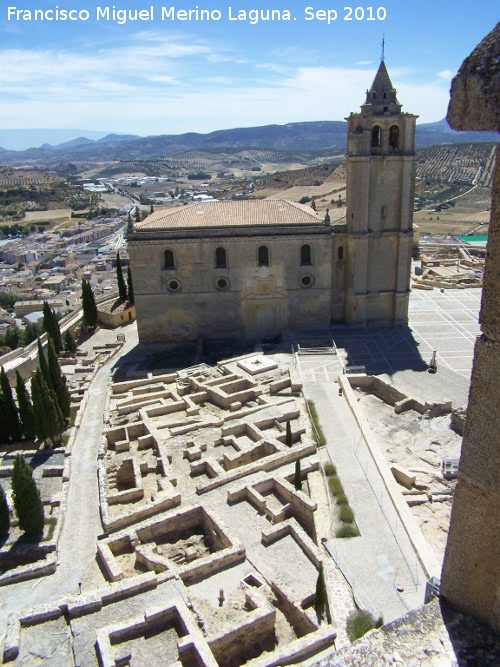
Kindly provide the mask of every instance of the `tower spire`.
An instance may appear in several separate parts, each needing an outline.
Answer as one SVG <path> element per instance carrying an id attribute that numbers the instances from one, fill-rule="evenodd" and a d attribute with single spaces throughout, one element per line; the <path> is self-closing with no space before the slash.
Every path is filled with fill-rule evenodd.
<path id="1" fill-rule="evenodd" d="M 381 57 L 380 59 L 382 63 L 385 59 L 385 33 L 383 33 L 383 37 L 381 45 Z"/>

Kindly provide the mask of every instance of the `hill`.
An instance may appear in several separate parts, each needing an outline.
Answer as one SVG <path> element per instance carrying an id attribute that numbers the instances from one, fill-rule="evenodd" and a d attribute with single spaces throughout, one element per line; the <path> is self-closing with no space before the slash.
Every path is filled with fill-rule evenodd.
<path id="1" fill-rule="evenodd" d="M 343 152 L 346 147 L 346 125 L 344 121 L 319 121 L 222 130 L 206 134 L 190 133 L 178 135 L 166 135 L 142 137 L 131 135 L 107 135 L 96 141 L 82 136 L 56 146 L 47 145 L 22 151 L 0 151 L 0 162 L 6 166 L 34 165 L 52 167 L 61 162 L 109 163 L 130 160 L 162 158 L 192 151 L 211 151 L 217 149 L 257 149 L 302 152 L 318 151 Z M 447 143 L 499 142 L 499 134 L 486 132 L 456 132 L 449 127 L 446 120 L 417 126 L 417 147 Z"/>

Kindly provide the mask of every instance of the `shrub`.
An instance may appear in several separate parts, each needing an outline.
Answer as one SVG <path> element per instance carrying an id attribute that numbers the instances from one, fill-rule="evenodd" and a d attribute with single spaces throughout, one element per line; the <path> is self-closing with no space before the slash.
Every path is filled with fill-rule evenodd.
<path id="1" fill-rule="evenodd" d="M 346 538 L 355 537 L 360 535 L 358 528 L 355 524 L 345 524 L 336 530 L 335 537 L 340 538 Z"/>
<path id="2" fill-rule="evenodd" d="M 383 622 L 382 618 L 377 619 L 370 613 L 364 610 L 357 610 L 349 614 L 346 623 L 346 630 L 350 641 L 352 642 L 358 639 L 374 628 L 380 627 Z"/>
<path id="3" fill-rule="evenodd" d="M 318 414 L 313 401 L 309 400 L 308 399 L 307 404 L 308 408 L 313 427 L 313 437 L 315 441 L 318 446 L 322 446 L 326 445 L 326 438 L 323 432 L 319 422 Z"/>
<path id="4" fill-rule="evenodd" d="M 330 477 L 336 475 L 336 468 L 332 463 L 328 463 L 324 465 L 324 472 L 327 477 Z"/>
<path id="5" fill-rule="evenodd" d="M 343 493 L 341 493 L 336 496 L 336 501 L 338 505 L 348 505 L 348 500 L 345 494 Z"/>
<path id="6" fill-rule="evenodd" d="M 332 495 L 336 496 L 344 492 L 343 489 L 340 479 L 336 476 L 333 476 L 329 477 L 328 482 L 329 488 Z"/>
<path id="7" fill-rule="evenodd" d="M 340 508 L 339 512 L 339 516 L 340 520 L 344 523 L 352 523 L 354 520 L 354 513 L 352 509 L 351 509 L 349 505 L 341 505 Z"/>

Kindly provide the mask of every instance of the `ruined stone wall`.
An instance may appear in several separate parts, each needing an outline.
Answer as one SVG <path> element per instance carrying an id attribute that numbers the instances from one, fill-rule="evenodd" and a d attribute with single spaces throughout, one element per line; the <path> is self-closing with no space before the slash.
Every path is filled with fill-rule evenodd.
<path id="1" fill-rule="evenodd" d="M 500 412 L 500 167 L 497 159 L 492 204 L 480 320 L 482 331 L 476 345 L 458 481 L 456 489 L 442 575 L 441 594 L 456 606 L 483 619 L 496 629 L 500 630 L 500 444 L 498 428 L 498 419 Z M 453 83 L 448 119 L 453 128 L 466 130 L 500 130 L 500 22 L 464 62 Z"/>

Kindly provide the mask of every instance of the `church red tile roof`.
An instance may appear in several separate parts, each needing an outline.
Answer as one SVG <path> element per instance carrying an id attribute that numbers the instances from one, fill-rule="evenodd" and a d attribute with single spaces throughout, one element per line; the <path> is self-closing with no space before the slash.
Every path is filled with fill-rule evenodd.
<path id="1" fill-rule="evenodd" d="M 175 208 L 159 210 L 147 217 L 144 221 L 135 223 L 134 228 L 135 232 L 205 227 L 237 227 L 248 226 L 324 224 L 324 212 L 316 213 L 310 206 L 283 200 L 224 200 L 215 202 L 202 202 Z M 341 214 L 345 214 L 345 210 L 335 208 L 330 211 L 331 220 L 338 219 L 337 211 Z"/>

